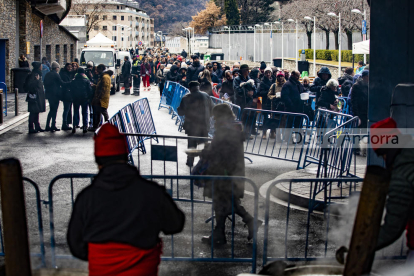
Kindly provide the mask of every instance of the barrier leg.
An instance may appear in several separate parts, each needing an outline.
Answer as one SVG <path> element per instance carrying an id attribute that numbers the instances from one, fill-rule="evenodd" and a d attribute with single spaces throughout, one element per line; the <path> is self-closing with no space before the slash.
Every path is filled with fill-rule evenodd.
<path id="1" fill-rule="evenodd" d="M 31 270 L 27 223 L 26 218 L 26 209 L 24 197 L 24 192 L 21 167 L 19 160 L 10 158 L 0 161 L 0 179 L 1 203 L 4 227 L 3 226 L 5 247 L 6 251 L 5 257 L 6 269 L 6 275 L 11 275 L 28 276 L 32 275 Z"/>

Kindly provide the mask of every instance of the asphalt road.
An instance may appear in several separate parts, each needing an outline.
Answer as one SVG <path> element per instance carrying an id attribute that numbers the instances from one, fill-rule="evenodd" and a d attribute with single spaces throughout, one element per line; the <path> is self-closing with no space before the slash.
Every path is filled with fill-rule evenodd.
<path id="1" fill-rule="evenodd" d="M 70 131 L 48 132 L 28 135 L 27 121 L 8 132 L 0 135 L 0 158 L 14 157 L 19 159 L 22 165 L 23 175 L 38 183 L 42 200 L 47 200 L 49 182 L 57 175 L 67 173 L 97 173 L 97 167 L 94 161 L 94 150 L 93 133 L 84 134 L 79 131 L 73 135 Z M 281 258 L 286 257 L 305 257 L 305 244 L 307 213 L 290 209 L 288 227 L 286 227 L 287 215 L 287 208 L 270 202 L 269 256 Z M 207 203 L 194 204 L 194 210 L 189 203 L 179 202 L 180 207 L 184 210 L 187 216 L 187 221 L 184 231 L 174 237 L 174 256 L 187 257 L 194 256 L 199 258 L 210 257 L 211 247 L 200 242 L 201 237 L 210 234 L 211 224 L 204 221 L 211 216 L 211 205 Z M 159 94 L 157 87 L 152 86 L 151 92 L 141 92 L 141 97 L 123 95 L 119 93 L 110 97 L 109 112 L 110 117 L 125 105 L 146 96 L 149 100 L 157 132 L 161 135 L 179 135 L 185 137 L 184 132 L 177 132 L 178 127 L 166 108 L 158 110 Z M 185 139 L 160 140 L 158 144 L 177 145 L 178 151 L 178 165 L 174 163 L 155 161 L 151 164 L 150 158 L 151 144 L 157 145 L 155 141 L 145 141 L 147 154 L 134 153 L 134 163 L 140 167 L 141 174 L 146 175 L 152 174 L 189 175 L 189 169 L 185 164 L 187 143 Z M 53 188 L 56 249 L 57 254 L 69 254 L 65 239 L 68 220 L 71 212 L 71 199 L 70 180 L 59 180 Z M 210 263 L 191 263 L 163 262 L 160 268 L 160 275 L 214 275 L 232 275 L 250 271 L 250 265 L 234 264 L 214 265 Z M 265 183 L 274 179 L 279 175 L 296 169 L 296 163 L 250 155 L 253 163 L 246 161 L 246 176 L 252 180 L 258 188 Z M 322 257 L 325 253 L 326 227 L 327 219 L 320 215 L 311 215 L 308 257 Z M 26 200 L 31 248 L 32 252 L 39 252 L 39 235 L 37 229 L 37 215 L 33 190 L 30 185 L 26 185 Z M 329 243 L 326 248 L 327 256 L 332 257 L 336 248 L 345 243 L 350 231 L 350 227 L 343 227 L 344 223 L 340 218 L 330 218 L 330 229 L 333 229 L 328 236 Z M 246 258 L 252 255 L 252 244 L 247 242 L 247 231 L 240 218 L 236 217 L 234 235 L 234 256 L 238 258 Z M 50 241 L 49 214 L 47 206 L 43 205 L 42 209 L 47 259 L 50 266 Z M 243 204 L 249 212 L 253 213 L 255 189 L 246 183 L 246 191 Z M 175 181 L 173 189 L 174 197 L 189 198 L 191 193 L 188 181 L 180 181 L 178 195 Z M 58 267 L 87 269 L 87 264 L 78 260 L 58 260 Z M 262 225 L 258 233 L 258 264 L 262 264 L 264 230 Z M 213 251 L 215 257 L 230 257 L 232 247 L 230 243 Z M 90 183 L 90 179 L 81 179 L 73 182 L 75 196 L 84 187 Z M 164 237 L 164 256 L 171 256 L 173 252 L 171 237 Z M 259 195 L 258 207 L 259 219 L 263 220 L 265 200 Z M 63 107 L 61 103 L 58 113 L 57 125 L 60 127 Z M 227 239 L 231 242 L 231 222 L 227 221 Z M 201 189 L 195 189 L 194 197 L 203 200 Z M 41 126 L 44 128 L 47 112 L 40 115 Z M 39 264 L 38 258 L 32 258 L 34 267 Z M 352 217 L 347 220 L 348 225 L 352 225 Z M 171 188 L 171 181 L 167 181 L 167 188 Z M 164 184 L 164 180 L 158 180 L 159 184 Z M 362 163 L 363 159 L 358 159 L 358 164 Z"/>

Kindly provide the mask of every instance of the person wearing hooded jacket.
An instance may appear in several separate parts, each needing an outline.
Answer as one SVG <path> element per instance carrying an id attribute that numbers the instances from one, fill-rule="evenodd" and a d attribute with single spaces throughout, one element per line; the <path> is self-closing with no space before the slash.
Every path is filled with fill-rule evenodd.
<path id="1" fill-rule="evenodd" d="M 28 102 L 29 120 L 29 134 L 45 131 L 40 127 L 39 118 L 39 113 L 45 112 L 46 108 L 45 99 L 45 95 L 43 87 L 41 66 L 43 65 L 39 62 L 33 62 L 32 64 L 33 68 L 32 72 L 27 76 L 24 84 L 24 88 L 27 93 L 26 101 Z"/>
<path id="2" fill-rule="evenodd" d="M 177 82 L 178 72 L 179 68 L 176 64 L 172 65 L 169 71 L 166 76 L 166 81 L 175 82 Z"/>
<path id="3" fill-rule="evenodd" d="M 72 115 L 71 108 L 73 99 L 72 98 L 70 87 L 69 85 L 62 87 L 62 100 L 64 108 L 62 118 L 62 130 L 71 130 L 73 129 L 69 125 L 72 119 Z M 60 70 L 59 74 L 63 82 L 70 83 L 72 80 L 72 64 L 70 63 L 66 63 L 64 68 Z"/>
<path id="4" fill-rule="evenodd" d="M 326 85 L 326 84 L 332 76 L 328 67 L 322 67 L 319 71 L 317 75 L 319 76 L 315 78 L 311 86 L 310 87 L 310 91 L 316 94 L 316 99 L 319 99 L 320 95 L 321 88 Z"/>
<path id="5" fill-rule="evenodd" d="M 234 103 L 235 101 L 234 96 L 234 92 L 233 81 L 234 81 L 232 72 L 229 70 L 228 69 L 225 73 L 225 80 L 222 84 L 220 92 L 220 98 L 223 98 L 226 93 L 229 97 L 230 102 Z"/>
<path id="6" fill-rule="evenodd" d="M 79 125 L 80 118 L 79 117 L 79 110 L 81 107 L 82 113 L 83 133 L 86 133 L 88 128 L 88 104 L 89 100 L 92 96 L 92 90 L 90 81 L 86 75 L 83 68 L 79 68 L 76 73 L 74 79 L 71 83 L 71 89 L 73 96 L 73 104 L 74 114 L 73 119 L 74 125 Z M 72 130 L 72 134 L 76 132 L 75 126 Z"/>
<path id="7" fill-rule="evenodd" d="M 326 86 L 322 87 L 321 91 L 320 96 L 316 101 L 316 109 L 321 108 L 325 108 L 325 109 L 337 112 L 339 111 L 337 107 L 337 103 L 338 101 L 336 97 L 338 94 L 337 90 L 338 86 L 338 82 L 334 79 L 330 79 L 327 83 Z"/>
<path id="8" fill-rule="evenodd" d="M 270 67 L 267 67 L 264 71 L 264 75 L 261 81 L 257 90 L 257 96 L 262 98 L 262 109 L 265 110 L 271 110 L 271 102 L 268 98 L 267 96 L 271 87 L 273 83 L 272 75 L 272 71 Z M 266 139 L 266 135 L 267 131 L 270 128 L 267 128 L 269 120 L 267 114 L 263 115 L 265 116 L 263 123 L 263 132 L 262 139 Z"/>
<path id="9" fill-rule="evenodd" d="M 369 71 L 365 70 L 362 73 L 362 77 L 354 84 L 352 88 L 351 101 L 351 106 L 353 115 L 359 117 L 359 128 L 367 128 L 368 124 L 368 95 Z"/>
<path id="10" fill-rule="evenodd" d="M 191 58 L 193 59 L 193 63 L 187 68 L 186 80 L 188 85 L 191 81 L 198 81 L 198 77 L 200 73 L 204 71 L 204 66 L 200 64 L 199 58 L 197 55 L 193 55 Z"/>
<path id="11" fill-rule="evenodd" d="M 261 74 L 259 69 L 257 68 L 253 68 L 250 73 L 249 75 L 250 79 L 252 79 L 254 82 L 255 87 L 257 90 L 259 86 L 261 81 L 260 77 L 260 73 Z M 257 92 L 257 91 L 258 90 L 254 91 Z"/>
<path id="12" fill-rule="evenodd" d="M 339 85 L 341 85 L 341 93 L 343 97 L 348 97 L 350 90 L 351 89 L 353 84 L 353 80 L 354 72 L 352 67 L 347 67 L 349 68 L 346 68 L 344 73 L 338 80 Z"/>
<path id="13" fill-rule="evenodd" d="M 177 82 L 182 86 L 188 88 L 188 86 L 186 80 L 186 76 L 187 68 L 185 65 L 184 67 L 182 66 L 179 70 L 179 72 L 177 78 Z"/>
<path id="14" fill-rule="evenodd" d="M 161 231 L 166 235 L 177 234 L 183 230 L 185 222 L 185 214 L 180 210 L 164 187 L 154 182 L 142 178 L 137 168 L 128 164 L 128 149 L 126 137 L 120 133 L 116 127 L 110 124 L 104 124 L 95 138 L 95 159 L 98 166 L 99 172 L 90 185 L 83 189 L 77 196 L 73 206 L 67 233 L 67 241 L 70 251 L 74 257 L 89 262 L 89 275 L 157 275 L 162 253 L 162 241 L 159 235 Z"/>
<path id="15" fill-rule="evenodd" d="M 213 66 L 213 70 L 212 75 L 218 76 L 217 77 L 217 82 L 214 82 L 220 84 L 222 83 L 223 74 L 225 72 L 223 71 L 221 63 L 217 62 L 213 62 L 212 64 Z"/>

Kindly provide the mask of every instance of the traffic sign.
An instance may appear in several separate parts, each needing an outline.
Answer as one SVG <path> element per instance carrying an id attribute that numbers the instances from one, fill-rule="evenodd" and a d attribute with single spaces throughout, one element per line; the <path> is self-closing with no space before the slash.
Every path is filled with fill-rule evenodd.
<path id="1" fill-rule="evenodd" d="M 142 44 L 142 41 L 139 41 L 138 44 L 140 46 L 142 46 L 143 42 Z"/>

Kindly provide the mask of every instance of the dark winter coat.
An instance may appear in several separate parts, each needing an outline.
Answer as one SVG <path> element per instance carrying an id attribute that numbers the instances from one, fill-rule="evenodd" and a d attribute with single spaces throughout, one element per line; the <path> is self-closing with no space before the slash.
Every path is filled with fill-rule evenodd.
<path id="1" fill-rule="evenodd" d="M 303 111 L 303 103 L 300 97 L 300 94 L 303 93 L 303 87 L 301 83 L 297 80 L 291 76 L 287 82 L 286 82 L 282 88 L 281 93 L 282 100 L 285 104 L 287 113 L 288 112 L 297 113 L 302 113 Z"/>
<path id="2" fill-rule="evenodd" d="M 35 77 L 33 73 L 29 74 L 26 79 L 24 84 L 24 88 L 27 93 L 26 101 L 28 102 L 28 112 L 34 113 L 38 113 L 45 112 L 46 110 L 45 94 L 43 88 L 43 84 L 41 80 L 37 80 Z"/>
<path id="3" fill-rule="evenodd" d="M 131 75 L 131 63 L 128 59 L 127 61 L 124 61 L 122 68 L 122 77 L 125 79 L 130 77 Z"/>
<path id="4" fill-rule="evenodd" d="M 179 116 L 185 116 L 185 119 L 183 127 L 185 129 L 185 133 L 189 135 L 194 132 L 198 134 L 198 130 L 208 130 L 210 127 L 210 122 L 211 112 L 214 104 L 208 94 L 200 91 L 186 94 L 183 98 L 177 111 Z"/>
<path id="5" fill-rule="evenodd" d="M 321 88 L 321 94 L 319 98 L 318 100 L 317 98 L 317 108 L 326 108 L 327 110 L 331 110 L 331 109 L 330 105 L 334 105 L 336 100 L 336 92 L 325 86 Z"/>
<path id="6" fill-rule="evenodd" d="M 29 64 L 27 59 L 25 58 L 23 59 L 19 58 L 19 67 L 22 68 L 29 68 Z"/>
<path id="7" fill-rule="evenodd" d="M 360 128 L 366 128 L 367 126 L 368 114 L 368 84 L 366 83 L 361 79 L 358 82 L 353 85 L 352 90 L 351 98 L 352 112 L 354 116 L 358 116 L 360 118 L 361 122 Z"/>
<path id="8" fill-rule="evenodd" d="M 320 96 L 320 91 L 322 87 L 326 85 L 326 84 L 331 78 L 332 75 L 331 74 L 329 68 L 325 67 L 322 67 L 318 73 L 318 77 L 316 77 L 310 87 L 310 91 L 315 93 L 317 100 Z M 328 74 L 329 76 L 329 77 L 326 81 L 321 78 L 321 74 Z"/>
<path id="9" fill-rule="evenodd" d="M 267 110 L 271 110 L 271 103 L 268 99 L 268 95 L 270 88 L 271 87 L 273 83 L 273 79 L 271 78 L 269 79 L 265 77 L 263 77 L 259 85 L 259 87 L 257 90 L 257 97 L 262 97 L 262 109 Z"/>
<path id="10" fill-rule="evenodd" d="M 183 50 L 181 53 L 181 56 L 185 58 L 187 58 L 187 52 Z"/>
<path id="11" fill-rule="evenodd" d="M 198 81 L 198 79 L 199 73 L 203 71 L 204 70 L 204 66 L 200 64 L 198 65 L 200 66 L 195 66 L 194 63 L 188 67 L 186 77 L 187 84 L 188 84 L 192 81 Z"/>
<path id="12" fill-rule="evenodd" d="M 233 79 L 231 81 L 227 80 L 225 80 L 222 84 L 220 92 L 220 96 L 221 98 L 227 93 L 229 95 L 231 102 L 235 102 L 234 94 Z"/>
<path id="13" fill-rule="evenodd" d="M 69 85 L 71 83 L 66 83 L 62 80 L 60 75 L 55 71 L 53 70 L 46 74 L 44 81 L 44 83 L 46 99 L 57 101 L 55 100 L 61 100 L 62 98 L 62 87 L 65 86 Z"/>
<path id="14" fill-rule="evenodd" d="M 242 83 L 246 82 L 251 79 L 249 77 L 245 78 L 240 74 L 239 76 L 234 79 L 233 84 L 234 91 L 235 95 L 235 101 L 236 105 L 240 106 L 241 110 L 242 110 L 250 105 L 253 99 L 254 98 L 247 95 L 248 90 L 247 92 L 241 85 Z"/>
<path id="15" fill-rule="evenodd" d="M 257 90 L 260 84 L 261 80 L 261 79 L 257 77 L 259 72 L 260 72 L 259 69 L 255 68 L 253 69 L 252 69 L 249 75 L 250 79 L 253 79 L 255 84 L 256 90 L 255 92 L 259 91 Z"/>
<path id="16" fill-rule="evenodd" d="M 68 228 L 67 239 L 70 251 L 76 257 L 83 260 L 88 260 L 88 243 L 100 243 L 113 242 L 131 245 L 141 249 L 150 249 L 155 247 L 159 241 L 159 233 L 162 232 L 167 235 L 181 232 L 184 226 L 185 214 L 176 205 L 163 187 L 153 182 L 143 179 L 136 168 L 126 164 L 111 164 L 104 166 L 94 179 L 91 185 L 82 190 L 76 198 Z"/>
<path id="17" fill-rule="evenodd" d="M 73 100 L 70 88 L 70 86 L 68 85 L 62 87 L 62 98 L 61 100 L 65 102 L 72 102 Z M 67 71 L 65 68 L 62 68 L 59 73 L 60 76 L 62 80 L 63 81 L 67 83 L 71 82 L 73 78 L 72 75 L 72 73 Z"/>
<path id="18" fill-rule="evenodd" d="M 178 82 L 177 77 L 178 79 L 178 69 L 179 69 L 177 65 L 172 65 L 172 66 L 166 76 L 166 81 L 177 82 Z"/>
<path id="19" fill-rule="evenodd" d="M 242 125 L 233 121 L 224 125 L 218 126 L 215 130 L 214 137 L 209 148 L 203 153 L 203 157 L 207 160 L 209 165 L 205 175 L 234 176 L 238 176 L 245 177 L 244 147 L 243 144 L 245 136 L 242 131 Z M 232 191 L 232 183 L 228 181 L 214 181 L 214 198 L 221 198 L 225 200 L 231 199 Z M 237 179 L 234 183 L 233 189 L 235 198 L 243 198 L 245 182 Z M 207 182 L 204 191 L 204 196 L 212 198 L 212 182 Z"/>
<path id="20" fill-rule="evenodd" d="M 386 203 L 386 214 L 384 219 L 384 223 L 381 227 L 376 247 L 377 251 L 391 244 L 399 239 L 403 233 L 407 224 L 407 221 L 414 219 L 414 142 L 412 141 L 407 144 L 395 158 L 392 168 L 391 179 L 388 191 L 388 197 Z M 412 246 L 413 237 L 409 237 Z M 408 234 L 412 235 L 412 232 Z M 414 248 L 409 249 L 414 250 Z"/>
<path id="21" fill-rule="evenodd" d="M 345 73 L 342 77 L 338 78 L 339 85 L 341 85 L 341 93 L 343 97 L 347 97 L 349 94 L 351 87 L 352 89 L 353 81 L 353 76 L 349 75 Z"/>
<path id="22" fill-rule="evenodd" d="M 71 82 L 70 87 L 72 94 L 73 98 L 73 102 L 76 103 L 82 104 L 86 102 L 90 102 L 92 99 L 92 90 L 91 85 L 89 80 L 85 74 L 75 74 L 75 79 Z"/>
<path id="23" fill-rule="evenodd" d="M 223 74 L 223 70 L 221 64 L 217 62 L 212 62 L 214 63 L 212 64 L 217 63 L 217 70 L 212 72 L 212 77 L 213 79 L 213 75 L 217 77 L 216 81 L 213 80 L 214 83 L 218 83 L 221 84 L 222 82 Z"/>

